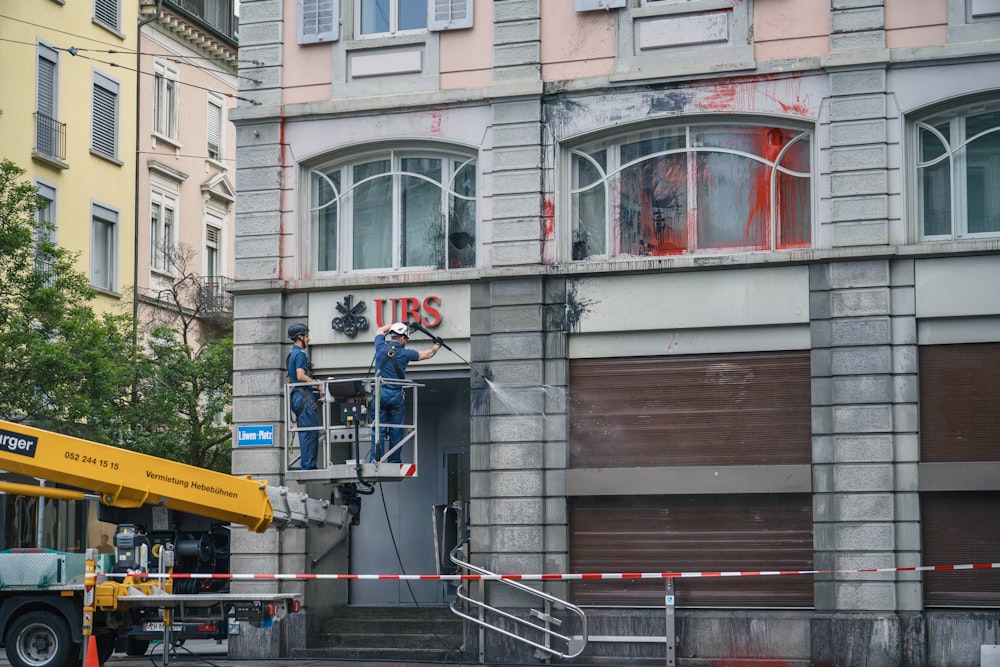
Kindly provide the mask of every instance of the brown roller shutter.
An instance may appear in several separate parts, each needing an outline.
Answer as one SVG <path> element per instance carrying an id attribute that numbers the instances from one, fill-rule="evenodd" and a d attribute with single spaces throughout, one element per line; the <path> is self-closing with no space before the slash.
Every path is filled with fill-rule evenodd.
<path id="1" fill-rule="evenodd" d="M 920 399 L 921 423 L 920 427 L 921 459 L 926 462 L 1000 461 L 1000 343 L 978 344 L 923 346 L 919 347 Z"/>
<path id="2" fill-rule="evenodd" d="M 921 512 L 923 537 L 923 560 L 926 565 L 947 565 L 997 562 L 1000 551 L 1000 492 L 943 492 L 921 494 Z M 979 570 L 924 572 L 924 597 L 926 606 L 975 607 L 1000 605 L 1000 570 Z"/>
<path id="3" fill-rule="evenodd" d="M 575 497 L 570 500 L 570 555 L 572 572 L 589 573 L 693 571 L 797 570 L 813 568 L 812 509 L 809 494 L 769 495 L 756 494 L 723 496 L 667 496 Z M 808 575 L 783 575 L 775 576 L 675 579 L 678 606 L 807 607 L 813 606 L 813 577 Z M 586 580 L 572 583 L 572 598 L 575 603 L 591 605 L 663 605 L 664 580 Z"/>
<path id="4" fill-rule="evenodd" d="M 807 464 L 811 462 L 811 403 L 810 358 L 808 351 L 743 354 L 572 360 L 570 364 L 570 466 L 578 468 L 605 467 L 782 464 Z"/>

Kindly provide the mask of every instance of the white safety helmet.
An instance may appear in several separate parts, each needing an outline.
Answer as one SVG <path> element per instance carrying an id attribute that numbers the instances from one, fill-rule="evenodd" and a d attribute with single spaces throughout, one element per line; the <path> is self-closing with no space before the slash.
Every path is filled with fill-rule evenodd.
<path id="1" fill-rule="evenodd" d="M 404 323 L 400 322 L 393 323 L 390 328 L 390 332 L 395 336 L 405 336 L 409 337 L 409 330 L 408 326 Z"/>

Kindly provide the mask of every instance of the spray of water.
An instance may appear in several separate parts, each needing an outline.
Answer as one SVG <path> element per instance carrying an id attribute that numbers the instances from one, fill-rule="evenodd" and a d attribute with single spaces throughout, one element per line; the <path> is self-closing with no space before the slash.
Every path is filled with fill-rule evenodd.
<path id="1" fill-rule="evenodd" d="M 538 405 L 532 393 L 539 392 L 546 394 L 555 389 L 549 385 L 543 385 L 536 387 L 519 387 L 515 389 L 500 386 L 492 380 L 484 378 L 491 391 L 492 395 L 498 400 L 511 412 L 516 415 L 538 414 Z M 544 418 L 544 398 L 543 396 L 542 414 Z"/>

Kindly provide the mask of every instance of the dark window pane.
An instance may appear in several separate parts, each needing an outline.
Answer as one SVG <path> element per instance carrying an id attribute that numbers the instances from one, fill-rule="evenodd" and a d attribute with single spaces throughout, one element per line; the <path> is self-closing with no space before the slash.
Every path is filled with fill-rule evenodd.
<path id="1" fill-rule="evenodd" d="M 401 170 L 405 173 L 400 178 L 401 186 L 402 266 L 431 266 L 444 269 L 444 257 L 441 180 L 442 166 L 441 160 L 426 158 L 406 158 L 401 161 Z M 425 177 L 411 176 L 406 173 L 418 174 Z"/>
<path id="2" fill-rule="evenodd" d="M 467 268 L 476 266 L 476 170 L 474 161 L 467 162 L 453 161 L 455 171 L 452 188 L 456 195 L 449 196 L 450 206 L 448 228 L 448 268 Z"/>
<path id="3" fill-rule="evenodd" d="M 606 171 L 606 150 L 591 152 L 587 157 L 574 155 L 572 168 L 573 190 L 580 190 L 572 195 L 572 218 L 573 224 L 572 257 L 575 261 L 606 254 L 606 215 L 607 217 L 605 186 L 603 175 Z"/>
<path id="4" fill-rule="evenodd" d="M 353 205 L 353 217 L 354 253 L 353 268 L 358 269 L 391 268 L 393 253 L 393 220 L 391 215 L 393 198 L 392 179 L 388 174 L 390 167 L 390 160 L 381 160 L 353 167 L 353 178 L 355 187 L 352 193 Z"/>
<path id="5" fill-rule="evenodd" d="M 390 31 L 390 0 L 361 0 L 361 34 L 367 34 L 384 33 Z"/>
<path id="6" fill-rule="evenodd" d="M 681 253 L 687 248 L 687 170 L 685 153 L 641 158 L 665 151 L 683 147 L 683 137 L 670 137 L 626 144 L 621 147 L 621 164 L 626 165 L 637 159 L 641 160 L 621 170 L 617 221 L 620 237 L 620 253 L 626 255 L 664 255 Z"/>
<path id="7" fill-rule="evenodd" d="M 920 193 L 922 228 L 924 236 L 951 235 L 951 186 L 950 182 L 951 162 L 945 155 L 948 149 L 946 142 L 949 135 L 947 122 L 935 128 L 942 136 L 926 128 L 921 128 L 919 132 L 919 162 L 924 163 L 940 160 L 918 170 L 918 185 Z"/>
<path id="8" fill-rule="evenodd" d="M 399 30 L 413 30 L 426 28 L 427 20 L 427 4 L 428 0 L 399 0 Z"/>
<path id="9" fill-rule="evenodd" d="M 1000 171 L 997 167 L 997 157 L 1000 153 L 1000 113 L 994 112 L 970 116 L 966 121 L 966 137 L 972 141 L 965 146 L 967 171 L 966 184 L 968 230 L 969 234 L 1000 232 L 1000 198 L 997 194 L 1000 190 Z M 988 132 L 974 139 L 978 134 Z"/>
<path id="10" fill-rule="evenodd" d="M 316 231 L 318 244 L 318 271 L 337 271 L 337 236 L 338 214 L 340 202 L 333 203 L 340 191 L 340 171 L 336 170 L 326 174 L 327 178 L 314 176 L 313 183 L 313 199 L 312 203 L 314 220 L 313 227 Z"/>

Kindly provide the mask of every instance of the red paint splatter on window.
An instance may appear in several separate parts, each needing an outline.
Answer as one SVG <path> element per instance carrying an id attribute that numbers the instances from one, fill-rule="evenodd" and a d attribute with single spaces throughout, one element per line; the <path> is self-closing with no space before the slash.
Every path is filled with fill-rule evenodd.
<path id="1" fill-rule="evenodd" d="M 744 242 L 747 247 L 753 249 L 765 249 L 771 247 L 771 226 L 775 226 L 774 243 L 776 248 L 808 247 L 810 242 L 809 233 L 809 194 L 807 181 L 772 168 L 768 165 L 760 165 L 754 168 L 749 190 L 750 209 L 745 227 Z M 754 152 L 773 164 L 780 158 L 779 166 L 796 171 L 808 172 L 807 142 L 796 143 L 781 155 L 793 135 L 791 131 L 775 128 L 761 128 L 753 136 Z M 774 200 L 774 216 L 772 221 L 772 192 Z"/>
<path id="2" fill-rule="evenodd" d="M 752 171 L 749 187 L 749 214 L 744 229 L 744 245 L 750 249 L 762 249 L 770 246 L 771 183 L 772 169 L 765 165 L 756 164 Z M 782 131 L 774 128 L 757 128 L 752 137 L 751 142 L 753 152 L 771 163 L 775 162 L 785 142 Z"/>

